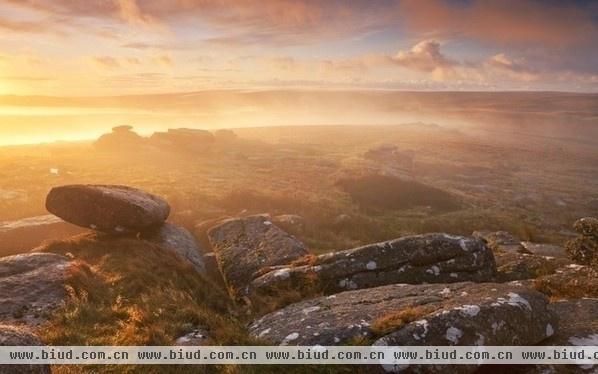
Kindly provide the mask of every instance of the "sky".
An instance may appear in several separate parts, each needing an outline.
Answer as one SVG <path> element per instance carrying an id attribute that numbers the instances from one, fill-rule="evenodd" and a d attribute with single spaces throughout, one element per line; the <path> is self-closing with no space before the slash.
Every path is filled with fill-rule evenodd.
<path id="1" fill-rule="evenodd" d="M 248 90 L 305 88 L 315 90 L 427 90 L 486 91 L 525 90 L 598 92 L 598 1 L 512 0 L 119 0 L 0 0 L 0 95 L 105 96 L 229 89 Z"/>

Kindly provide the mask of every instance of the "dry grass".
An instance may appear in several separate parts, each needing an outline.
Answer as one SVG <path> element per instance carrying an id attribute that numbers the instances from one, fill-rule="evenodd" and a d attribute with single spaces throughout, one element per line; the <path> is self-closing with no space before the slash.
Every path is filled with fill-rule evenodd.
<path id="1" fill-rule="evenodd" d="M 276 287 L 265 290 L 261 290 L 252 294 L 250 298 L 250 304 L 249 313 L 255 316 L 259 316 L 273 311 L 296 302 L 310 298 L 314 298 L 323 295 L 322 287 L 319 278 L 315 272 L 306 272 L 290 278 L 288 282 L 284 282 Z"/>
<path id="2" fill-rule="evenodd" d="M 108 239 L 92 234 L 85 234 L 66 241 L 54 242 L 47 245 L 41 250 L 75 257 L 76 263 L 67 286 L 71 297 L 65 305 L 55 312 L 49 322 L 40 329 L 39 334 L 46 343 L 53 345 L 172 345 L 176 338 L 190 331 L 196 326 L 203 326 L 220 345 L 250 345 L 259 343 L 247 336 L 242 323 L 234 318 L 228 297 L 222 290 L 196 273 L 193 268 L 156 246 L 141 240 L 129 238 Z M 119 367 L 101 366 L 92 369 L 99 372 L 119 372 L 123 369 L 128 372 L 152 372 L 152 367 Z M 59 367 L 57 373 L 86 372 L 91 368 L 72 371 L 74 367 Z M 180 372 L 177 368 L 161 366 L 153 372 Z M 197 371 L 191 365 L 184 370 Z M 217 367 L 212 367 L 210 371 L 218 372 Z"/>

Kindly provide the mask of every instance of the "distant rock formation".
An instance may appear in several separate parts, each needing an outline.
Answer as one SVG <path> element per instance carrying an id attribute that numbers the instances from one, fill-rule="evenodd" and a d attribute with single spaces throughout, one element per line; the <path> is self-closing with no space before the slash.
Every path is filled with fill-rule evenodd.
<path id="1" fill-rule="evenodd" d="M 112 128 L 112 133 L 102 135 L 94 144 L 96 149 L 104 151 L 124 151 L 135 150 L 146 144 L 146 139 L 134 132 L 132 126 L 125 125 Z"/>
<path id="2" fill-rule="evenodd" d="M 46 201 L 46 207 L 48 211 L 70 223 L 95 230 L 113 234 L 135 233 L 161 226 L 169 215 L 170 209 L 169 204 L 161 198 L 131 187 L 110 185 L 67 185 L 53 188 L 48 195 Z"/>
<path id="3" fill-rule="evenodd" d="M 231 130 L 225 129 L 219 129 L 221 130 L 216 130 L 214 133 L 214 137 L 217 142 L 229 142 L 237 140 L 238 138 L 237 134 Z"/>
<path id="4" fill-rule="evenodd" d="M 200 151 L 205 150 L 206 147 L 214 143 L 215 139 L 213 134 L 205 130 L 180 128 L 178 129 L 170 129 L 165 132 L 155 132 L 149 139 L 150 143 L 155 146 L 161 148 L 168 148 L 180 150 L 195 151 Z"/>

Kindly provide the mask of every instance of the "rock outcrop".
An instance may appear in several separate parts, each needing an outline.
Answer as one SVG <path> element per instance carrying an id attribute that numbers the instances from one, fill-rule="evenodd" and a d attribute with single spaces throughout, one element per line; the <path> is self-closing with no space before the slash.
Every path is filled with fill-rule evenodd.
<path id="1" fill-rule="evenodd" d="M 166 223 L 156 231 L 142 235 L 142 238 L 147 240 L 156 244 L 164 249 L 174 252 L 178 256 L 192 264 L 196 271 L 201 274 L 206 274 L 206 268 L 203 257 L 203 252 L 194 236 L 187 230 L 179 226 L 168 223 Z"/>
<path id="2" fill-rule="evenodd" d="M 44 345 L 38 337 L 25 329 L 13 326 L 0 324 L 0 346 L 42 346 Z M 49 365 L 26 365 L 0 365 L 0 373 L 5 374 L 51 374 L 51 369 Z"/>
<path id="3" fill-rule="evenodd" d="M 510 233 L 505 231 L 498 231 L 494 232 L 490 231 L 476 231 L 471 234 L 475 237 L 485 239 L 491 249 L 496 252 L 516 252 L 529 253 L 526 249 L 521 243 L 519 239 Z"/>
<path id="4" fill-rule="evenodd" d="M 194 129 L 180 128 L 178 129 L 168 129 L 167 132 L 156 132 L 151 136 L 149 140 L 151 144 L 160 148 L 169 148 L 179 150 L 193 151 L 202 150 L 208 145 L 212 144 L 214 141 L 214 135 L 208 131 L 199 129 Z"/>
<path id="5" fill-rule="evenodd" d="M 213 133 L 215 140 L 218 142 L 229 142 L 237 140 L 238 138 L 237 134 L 234 131 L 226 129 L 220 129 L 216 131 Z"/>
<path id="6" fill-rule="evenodd" d="M 43 215 L 12 221 L 8 221 L 0 222 L 0 257 L 27 252 L 36 247 L 46 240 L 59 240 L 81 233 L 84 229 L 66 222 L 59 218 L 52 215 Z"/>
<path id="7" fill-rule="evenodd" d="M 556 317 L 547 309 L 548 299 L 539 292 L 510 284 L 479 284 L 464 282 L 444 285 L 415 285 L 395 284 L 364 290 L 349 291 L 292 304 L 278 311 L 265 315 L 248 326 L 252 336 L 277 345 L 341 345 L 359 341 L 377 339 L 374 344 L 383 345 L 533 345 L 552 335 L 556 328 Z"/>
<path id="8" fill-rule="evenodd" d="M 0 258 L 0 322 L 16 322 L 34 325 L 43 321 L 47 313 L 61 304 L 67 297 L 65 283 L 70 276 L 69 271 L 71 263 L 67 258 L 59 255 L 47 253 L 29 253 Z"/>
<path id="9" fill-rule="evenodd" d="M 406 237 L 343 251 L 339 251 L 309 258 L 306 265 L 294 264 L 275 268 L 251 282 L 251 290 L 261 292 L 273 292 L 288 285 L 300 289 L 306 283 L 317 280 L 322 290 L 328 293 L 346 290 L 367 288 L 396 283 L 420 284 L 425 283 L 451 283 L 467 281 L 487 282 L 493 279 L 496 269 L 493 255 L 482 240 L 469 237 L 455 236 L 444 234 L 428 234 Z"/>
<path id="10" fill-rule="evenodd" d="M 543 345 L 564 346 L 598 346 L 598 299 L 585 299 L 564 300 L 558 301 L 549 305 L 549 309 L 556 314 L 559 320 L 559 327 L 553 336 L 542 342 Z M 552 373 L 556 374 L 575 373 L 594 373 L 598 365 L 586 364 L 588 365 L 536 365 L 535 369 L 539 373 Z"/>
<path id="11" fill-rule="evenodd" d="M 163 224 L 169 214 L 170 210 L 168 203 L 161 198 L 138 189 L 124 186 L 108 185 L 68 185 L 53 188 L 48 195 L 46 201 L 46 207 L 49 212 L 73 224 L 112 234 L 135 233 L 158 227 Z"/>
<path id="12" fill-rule="evenodd" d="M 259 215 L 242 218 L 227 220 L 217 226 L 210 229 L 208 235 L 223 277 L 231 293 L 235 296 L 243 295 L 254 278 L 254 274 L 265 267 L 289 263 L 307 254 L 307 249 L 302 243 L 273 224 L 266 216 Z"/>
<path id="13" fill-rule="evenodd" d="M 146 139 L 134 132 L 132 126 L 125 125 L 112 128 L 112 133 L 102 135 L 94 144 L 95 148 L 102 151 L 128 151 L 137 150 L 146 143 Z"/>
<path id="14" fill-rule="evenodd" d="M 573 239 L 566 243 L 566 251 L 569 258 L 578 263 L 588 265 L 594 263 L 598 264 L 598 219 L 591 217 L 587 217 L 575 221 L 574 228 L 579 234 L 578 238 Z"/>

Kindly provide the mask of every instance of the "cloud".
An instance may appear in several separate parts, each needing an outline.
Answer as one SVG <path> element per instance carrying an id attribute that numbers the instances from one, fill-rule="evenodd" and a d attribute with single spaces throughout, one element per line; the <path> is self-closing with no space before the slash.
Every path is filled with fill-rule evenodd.
<path id="1" fill-rule="evenodd" d="M 505 74 L 510 78 L 526 82 L 533 81 L 538 79 L 538 72 L 535 71 L 527 65 L 525 60 L 523 59 L 514 60 L 508 57 L 503 52 L 493 56 L 484 63 L 484 69 Z"/>
<path id="2" fill-rule="evenodd" d="M 0 80 L 9 81 L 24 81 L 37 82 L 48 81 L 53 80 L 53 78 L 40 76 L 24 76 L 20 75 L 22 76 L 0 76 Z"/>
<path id="3" fill-rule="evenodd" d="M 456 5 L 444 0 L 401 0 L 400 7 L 404 22 L 413 31 L 453 36 L 465 36 L 486 41 L 506 43 L 539 43 L 553 45 L 586 41 L 591 41 L 596 34 L 597 28 L 589 13 L 584 11 L 577 2 L 554 2 L 530 0 L 471 0 L 463 4 Z"/>
<path id="4" fill-rule="evenodd" d="M 440 44 L 434 40 L 425 40 L 415 45 L 408 51 L 400 51 L 394 56 L 390 58 L 393 63 L 406 68 L 423 72 L 431 73 L 440 80 L 449 75 L 454 74 L 454 67 L 458 64 L 444 55 L 440 52 Z"/>
<path id="5" fill-rule="evenodd" d="M 172 60 L 169 56 L 165 55 L 160 55 L 162 56 L 157 56 L 153 58 L 153 60 L 156 64 L 164 66 L 169 67 L 173 65 L 173 61 Z"/>
<path id="6" fill-rule="evenodd" d="M 106 56 L 97 56 L 91 58 L 91 62 L 96 66 L 100 68 L 107 69 L 113 69 L 120 68 L 121 66 L 120 62 L 115 58 L 114 57 Z"/>

